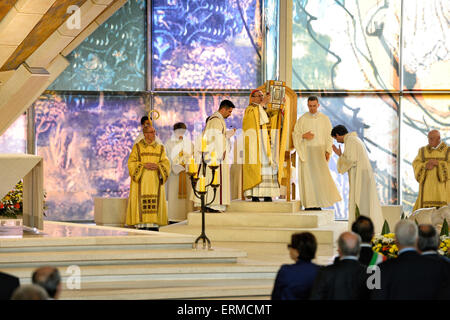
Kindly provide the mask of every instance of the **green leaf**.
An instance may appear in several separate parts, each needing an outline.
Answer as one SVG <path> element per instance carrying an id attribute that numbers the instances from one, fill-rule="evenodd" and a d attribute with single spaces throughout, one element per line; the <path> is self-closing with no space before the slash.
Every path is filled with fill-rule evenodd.
<path id="1" fill-rule="evenodd" d="M 446 219 L 444 219 L 444 220 L 441 231 L 440 236 L 446 235 L 444 236 L 449 236 L 448 224 Z"/>
<path id="2" fill-rule="evenodd" d="M 387 221 L 385 220 L 383 225 L 381 234 L 384 235 L 390 233 L 390 229 Z"/>
<path id="3" fill-rule="evenodd" d="M 360 214 L 359 208 L 357 204 L 356 206 L 355 213 L 355 220 L 357 220 L 359 218 Z"/>

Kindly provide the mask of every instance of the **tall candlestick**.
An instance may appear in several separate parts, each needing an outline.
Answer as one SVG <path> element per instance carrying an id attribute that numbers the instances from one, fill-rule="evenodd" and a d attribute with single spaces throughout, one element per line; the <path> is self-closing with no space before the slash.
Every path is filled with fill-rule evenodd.
<path id="1" fill-rule="evenodd" d="M 203 176 L 199 178 L 199 192 L 204 192 L 206 191 L 205 176 L 204 178 Z"/>
<path id="2" fill-rule="evenodd" d="M 216 185 L 220 184 L 218 182 L 218 177 L 219 173 L 217 169 L 214 174 L 214 178 L 212 184 L 212 185 Z"/>

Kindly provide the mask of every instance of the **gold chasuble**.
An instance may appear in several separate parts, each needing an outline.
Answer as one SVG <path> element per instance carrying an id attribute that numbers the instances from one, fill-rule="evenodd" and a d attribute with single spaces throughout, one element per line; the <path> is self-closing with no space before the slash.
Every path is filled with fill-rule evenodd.
<path id="1" fill-rule="evenodd" d="M 128 162 L 128 167 L 131 180 L 126 221 L 126 225 L 151 224 L 157 224 L 161 226 L 168 224 L 168 220 L 165 190 L 164 185 L 170 173 L 170 162 L 166 155 L 164 146 L 155 141 L 150 144 L 146 143 L 144 138 L 133 146 Z M 145 163 L 156 163 L 158 166 L 158 170 L 149 170 L 143 167 Z"/>
<path id="2" fill-rule="evenodd" d="M 413 162 L 413 166 L 416 180 L 419 182 L 419 194 L 414 207 L 413 211 L 421 208 L 440 207 L 446 206 L 450 201 L 450 175 L 449 171 L 450 167 L 450 148 L 442 141 L 435 149 L 428 146 L 423 147 L 419 150 L 418 154 Z M 438 160 L 439 164 L 430 170 L 427 170 L 426 165 L 429 160 Z"/>
<path id="3" fill-rule="evenodd" d="M 263 168 L 260 148 L 264 148 L 265 153 L 269 160 L 269 165 L 275 164 L 278 168 L 277 180 L 280 185 L 284 174 L 284 162 L 285 150 L 288 137 L 287 130 L 282 130 L 283 127 L 287 127 L 287 117 L 283 116 L 282 112 L 274 112 L 268 114 L 268 123 L 261 124 L 260 117 L 260 109 L 264 109 L 259 105 L 252 103 L 246 108 L 243 119 L 244 149 L 243 178 L 243 191 L 251 189 L 259 185 L 263 181 L 262 168 Z"/>

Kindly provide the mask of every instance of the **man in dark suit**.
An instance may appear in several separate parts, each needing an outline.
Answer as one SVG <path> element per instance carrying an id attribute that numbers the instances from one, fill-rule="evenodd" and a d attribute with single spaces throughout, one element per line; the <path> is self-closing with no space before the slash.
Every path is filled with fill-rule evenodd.
<path id="1" fill-rule="evenodd" d="M 439 254 L 438 251 L 440 240 L 439 234 L 438 234 L 436 229 L 432 225 L 428 224 L 420 224 L 418 230 L 419 235 L 418 240 L 418 249 L 422 255 L 427 258 L 439 261 L 450 263 L 449 259 Z"/>
<path id="2" fill-rule="evenodd" d="M 10 300 L 11 297 L 15 289 L 19 287 L 20 283 L 19 278 L 16 277 L 2 272 L 0 272 L 0 300 Z"/>
<path id="3" fill-rule="evenodd" d="M 322 267 L 317 276 L 312 291 L 310 299 L 315 300 L 363 300 L 368 299 L 368 291 L 366 283 L 367 279 L 366 266 L 362 265 L 358 260 L 360 249 L 361 240 L 360 236 L 353 232 L 343 232 L 338 239 L 338 251 L 340 258 L 338 262 L 330 266 Z"/>
<path id="4" fill-rule="evenodd" d="M 359 258 L 359 262 L 364 265 L 369 266 L 376 265 L 388 259 L 383 255 L 372 250 L 372 239 L 374 235 L 374 227 L 373 223 L 370 218 L 362 215 L 360 215 L 353 223 L 351 228 L 354 233 L 358 234 L 361 238 L 361 242 Z M 338 255 L 334 260 L 334 264 L 338 262 L 340 258 Z"/>
<path id="5" fill-rule="evenodd" d="M 281 267 L 276 278 L 272 294 L 272 300 L 305 300 L 309 298 L 314 279 L 315 279 L 319 266 L 318 266 L 310 261 L 314 259 L 317 247 L 317 242 L 313 234 L 307 232 L 301 233 L 293 234 L 291 238 L 291 244 L 288 245 L 290 256 L 297 263 L 289 265 L 286 264 Z"/>
<path id="6" fill-rule="evenodd" d="M 448 273 L 444 263 L 440 263 L 420 255 L 416 249 L 418 238 L 418 229 L 416 223 L 411 220 L 401 220 L 395 227 L 396 242 L 399 249 L 399 253 L 398 258 L 388 260 L 379 265 L 380 283 L 380 289 L 371 290 L 371 299 L 378 300 L 428 300 L 447 299 L 450 291 Z"/>

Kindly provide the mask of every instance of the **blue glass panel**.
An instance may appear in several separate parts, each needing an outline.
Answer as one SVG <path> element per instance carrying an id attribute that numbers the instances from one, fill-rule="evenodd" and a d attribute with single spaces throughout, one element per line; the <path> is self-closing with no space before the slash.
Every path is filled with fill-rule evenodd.
<path id="1" fill-rule="evenodd" d="M 87 38 L 71 53 L 67 57 L 70 64 L 60 76 L 50 85 L 49 90 L 109 91 L 145 91 L 146 85 L 146 0 L 130 0 Z"/>
<path id="2" fill-rule="evenodd" d="M 266 80 L 278 79 L 279 73 L 278 57 L 279 53 L 279 0 L 264 0 L 265 43 L 265 74 Z"/>
<path id="3" fill-rule="evenodd" d="M 176 89 L 180 88 L 199 89 L 248 89 L 260 85 L 261 44 L 262 40 L 261 31 L 261 5 L 260 0 L 183 0 L 179 1 L 165 0 L 152 1 L 152 17 L 153 21 L 152 32 L 152 48 L 153 88 L 162 89 Z"/>
<path id="4" fill-rule="evenodd" d="M 108 95 L 101 92 L 93 95 L 67 94 L 58 94 L 48 93 L 43 95 L 35 102 L 37 151 L 44 159 L 45 190 L 47 194 L 47 219 L 54 220 L 93 220 L 93 197 L 128 197 L 129 181 L 127 162 L 134 140 L 139 134 L 141 116 L 146 114 L 145 109 L 147 104 L 144 97 L 139 95 L 134 96 Z"/>

